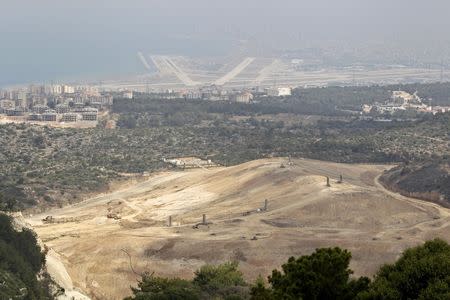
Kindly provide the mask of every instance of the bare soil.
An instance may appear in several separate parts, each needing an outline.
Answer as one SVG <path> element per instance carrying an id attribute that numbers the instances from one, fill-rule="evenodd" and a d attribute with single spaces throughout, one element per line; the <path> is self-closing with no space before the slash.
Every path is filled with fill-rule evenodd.
<path id="1" fill-rule="evenodd" d="M 60 209 L 32 216 L 27 219 L 47 246 L 54 250 L 62 259 L 74 285 L 95 299 L 120 299 L 130 294 L 130 285 L 135 285 L 140 276 L 131 271 L 129 253 L 132 267 L 138 273 L 149 271 L 161 276 L 191 278 L 195 270 L 205 263 L 218 263 L 230 260 L 238 260 L 246 278 L 251 282 L 260 274 L 266 276 L 292 256 L 310 254 L 315 248 L 337 246 L 349 249 L 353 255 L 351 266 L 357 275 L 373 275 L 380 265 L 396 260 L 404 249 L 438 236 L 450 242 L 450 211 L 435 204 L 405 197 L 386 190 L 378 181 L 378 176 L 390 166 L 378 165 L 351 165 L 299 159 L 289 166 L 287 159 L 276 158 L 249 162 L 234 167 L 165 172 L 153 175 L 146 181 Z M 41 220 L 48 215 L 62 222 L 46 223 Z M 208 225 L 193 226 L 202 221 L 202 214 L 206 214 Z M 267 211 L 262 210 L 265 198 L 269 200 Z M 108 213 L 113 213 L 120 218 L 107 218 Z M 330 177 L 331 187 L 326 186 L 326 176 Z M 172 227 L 167 226 L 169 216 L 172 216 Z M 339 175 L 343 175 L 343 183 L 338 183 Z"/>

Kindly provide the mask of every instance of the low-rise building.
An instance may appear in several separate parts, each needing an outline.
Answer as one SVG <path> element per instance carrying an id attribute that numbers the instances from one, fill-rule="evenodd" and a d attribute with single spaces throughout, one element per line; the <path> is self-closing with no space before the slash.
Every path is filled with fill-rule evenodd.
<path id="1" fill-rule="evenodd" d="M 77 122 L 79 119 L 79 114 L 75 113 L 65 113 L 62 115 L 61 122 Z"/>
<path id="2" fill-rule="evenodd" d="M 47 106 L 39 105 L 35 105 L 37 106 L 33 106 L 32 110 L 34 113 L 41 114 L 45 112 L 49 109 Z"/>
<path id="3" fill-rule="evenodd" d="M 435 106 L 433 107 L 428 107 L 430 108 L 429 111 L 430 111 L 434 114 L 439 113 L 443 113 L 450 112 L 450 107 L 439 106 Z"/>
<path id="4" fill-rule="evenodd" d="M 288 87 L 280 87 L 276 88 L 269 88 L 267 91 L 267 95 L 270 96 L 274 97 L 291 96 L 292 94 L 292 88 Z"/>
<path id="5" fill-rule="evenodd" d="M 83 107 L 85 108 L 77 109 L 77 111 L 81 113 L 82 120 L 85 121 L 97 121 L 98 110 L 96 108 L 88 107 Z"/>
<path id="6" fill-rule="evenodd" d="M 17 108 L 7 109 L 6 110 L 6 115 L 9 116 L 23 116 L 24 114 L 24 109 L 20 107 L 15 107 Z"/>
<path id="7" fill-rule="evenodd" d="M 112 105 L 113 103 L 113 96 L 111 95 L 103 95 L 99 97 L 99 102 L 103 105 Z"/>
<path id="8" fill-rule="evenodd" d="M 253 94 L 249 92 L 244 92 L 242 93 L 241 93 L 234 95 L 234 99 L 236 102 L 249 103 L 253 100 Z"/>
<path id="9" fill-rule="evenodd" d="M 80 115 L 82 115 L 82 120 L 85 121 L 97 121 L 97 114 L 98 116 L 97 112 L 84 112 Z"/>
<path id="10" fill-rule="evenodd" d="M 56 113 L 61 114 L 68 113 L 69 111 L 70 110 L 68 105 L 64 104 L 59 104 L 55 106 Z"/>
<path id="11" fill-rule="evenodd" d="M 393 113 L 397 111 L 405 111 L 406 109 L 406 108 L 402 106 L 399 106 L 387 104 L 385 105 L 383 105 L 375 106 L 376 111 L 380 113 Z"/>
<path id="12" fill-rule="evenodd" d="M 33 113 L 28 115 L 28 120 L 33 121 L 40 121 L 42 120 L 42 116 L 41 114 Z"/>
<path id="13" fill-rule="evenodd" d="M 193 100 L 200 99 L 202 98 L 202 94 L 199 92 L 191 91 L 193 92 L 187 92 L 189 93 L 185 94 L 186 99 Z"/>
<path id="14" fill-rule="evenodd" d="M 131 91 L 125 91 L 123 92 L 122 93 L 122 97 L 126 99 L 133 99 L 133 92 Z"/>
<path id="15" fill-rule="evenodd" d="M 5 100 L 0 100 L 0 108 L 3 112 L 8 109 L 13 109 L 15 106 L 15 102 L 14 100 L 4 99 Z"/>
<path id="16" fill-rule="evenodd" d="M 373 107 L 374 106 L 370 105 L 365 104 L 363 105 L 362 106 L 362 112 L 367 114 L 370 113 Z"/>
<path id="17" fill-rule="evenodd" d="M 42 115 L 42 121 L 52 122 L 56 122 L 57 118 L 57 116 L 56 112 L 52 111 L 48 111 L 50 112 L 47 112 L 43 114 Z"/>

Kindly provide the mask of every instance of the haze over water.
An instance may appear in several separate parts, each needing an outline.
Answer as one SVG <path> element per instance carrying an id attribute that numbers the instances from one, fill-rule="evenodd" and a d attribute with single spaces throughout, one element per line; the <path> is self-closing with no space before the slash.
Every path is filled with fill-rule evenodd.
<path id="1" fill-rule="evenodd" d="M 66 79 L 85 79 L 134 74 L 141 74 L 144 70 L 136 56 L 137 51 L 156 54 L 170 54 L 194 56 L 225 56 L 235 51 L 244 44 L 266 55 L 281 51 L 315 47 L 353 53 L 368 48 L 375 52 L 384 52 L 380 59 L 404 55 L 404 61 L 433 63 L 450 62 L 449 30 L 450 26 L 450 2 L 441 0 L 431 1 L 387 1 L 350 0 L 338 1 L 298 1 L 236 0 L 224 1 L 198 0 L 188 1 L 176 0 L 162 1 L 124 0 L 94 1 L 82 0 L 70 2 L 51 0 L 29 1 L 13 1 L 1 0 L 0 37 L 0 86 L 19 83 L 56 81 Z"/>

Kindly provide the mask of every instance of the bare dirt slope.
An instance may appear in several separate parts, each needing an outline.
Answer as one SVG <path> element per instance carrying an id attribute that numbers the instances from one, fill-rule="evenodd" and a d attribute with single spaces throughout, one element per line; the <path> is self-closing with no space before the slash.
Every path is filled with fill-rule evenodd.
<path id="1" fill-rule="evenodd" d="M 450 241 L 450 211 L 436 205 L 404 197 L 385 190 L 378 182 L 378 176 L 388 166 L 339 164 L 309 160 L 296 160 L 289 167 L 285 158 L 254 161 L 233 167 L 160 173 L 153 176 L 147 181 L 125 189 L 28 219 L 44 242 L 59 254 L 71 277 L 74 285 L 96 299 L 120 299 L 130 293 L 129 286 L 134 285 L 139 277 L 130 270 L 129 252 L 136 273 L 150 271 L 162 276 L 192 277 L 194 270 L 206 263 L 216 263 L 228 260 L 238 260 L 247 279 L 252 280 L 260 274 L 265 276 L 292 256 L 308 254 L 318 247 L 339 246 L 349 249 L 353 254 L 352 267 L 358 275 L 372 275 L 381 264 L 395 260 L 404 249 L 434 237 L 440 237 Z M 205 213 L 211 225 L 194 227 Z M 47 215 L 52 215 L 55 223 L 45 224 L 40 220 Z M 256 211 L 264 206 L 264 199 L 268 199 L 268 211 Z M 172 216 L 174 227 L 166 227 L 168 216 Z M 327 187 L 325 175 L 331 178 L 331 187 Z M 108 214 L 122 217 L 120 219 L 106 218 Z M 343 183 L 336 183 L 341 173 L 344 179 Z"/>

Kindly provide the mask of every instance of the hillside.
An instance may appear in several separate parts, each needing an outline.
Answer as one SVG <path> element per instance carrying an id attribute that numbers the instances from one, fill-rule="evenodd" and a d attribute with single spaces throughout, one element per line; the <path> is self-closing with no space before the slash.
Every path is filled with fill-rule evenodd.
<path id="1" fill-rule="evenodd" d="M 414 197 L 434 202 L 446 207 L 450 208 L 450 162 L 447 160 L 433 160 L 435 161 L 420 162 L 401 165 L 386 172 L 381 178 L 384 185 L 393 190 L 410 197 Z"/>
<path id="2" fill-rule="evenodd" d="M 37 242 L 35 235 L 30 229 L 22 228 L 15 223 L 13 218 L 0 212 L 0 299 L 53 299 L 51 288 L 51 281 L 45 271 L 45 256 Z"/>
<path id="3" fill-rule="evenodd" d="M 235 103 L 220 101 L 197 101 L 149 99 L 144 98 L 131 101 L 118 100 L 114 102 L 113 114 L 118 126 L 114 129 L 100 127 L 87 129 L 54 128 L 21 124 L 10 124 L 0 125 L 0 138 L 3 142 L 0 152 L 0 209 L 5 210 L 41 209 L 75 203 L 96 193 L 108 191 L 112 182 L 125 181 L 130 177 L 167 169 L 164 158 L 194 156 L 209 159 L 221 165 L 235 165 L 256 159 L 282 156 L 301 157 L 347 163 L 393 163 L 439 158 L 450 154 L 449 139 L 450 114 L 428 115 L 414 121 L 410 120 L 383 122 L 362 119 L 353 116 L 331 115 L 306 115 L 299 109 L 305 107 L 300 100 L 292 101 L 288 99 L 276 101 L 269 100 L 254 104 Z M 315 109 L 320 112 L 321 105 Z M 348 91 L 339 97 L 348 95 Z"/>
<path id="4" fill-rule="evenodd" d="M 393 262 L 404 249 L 434 237 L 450 240 L 450 211 L 440 206 L 404 197 L 384 189 L 376 179 L 388 167 L 383 165 L 351 165 L 300 159 L 289 165 L 286 159 L 277 158 L 253 161 L 228 168 L 198 169 L 156 173 L 146 181 L 116 192 L 99 196 L 86 201 L 42 214 L 29 216 L 28 220 L 48 247 L 57 252 L 72 278 L 73 283 L 94 298 L 117 299 L 130 294 L 129 286 L 134 285 L 142 272 L 149 271 L 161 276 L 191 277 L 193 271 L 206 263 L 215 263 L 232 260 L 238 261 L 247 280 L 252 281 L 260 274 L 267 275 L 274 268 L 278 268 L 288 257 L 308 254 L 318 247 L 337 246 L 348 249 L 353 253 L 351 268 L 359 275 L 372 275 L 382 263 Z M 206 214 L 207 225 L 201 225 L 202 214 Z M 330 177 L 331 188 L 326 186 L 326 176 Z M 263 209 L 265 199 L 269 200 L 267 211 Z M 169 216 L 172 216 L 172 227 L 167 226 Z M 339 175 L 343 175 L 343 183 L 338 183 Z M 41 221 L 51 215 L 50 222 Z"/>

